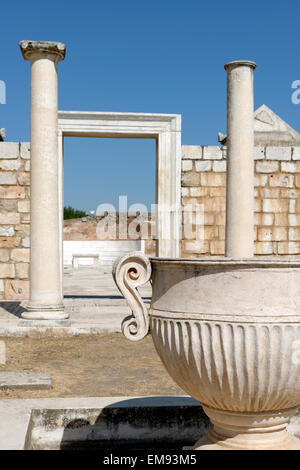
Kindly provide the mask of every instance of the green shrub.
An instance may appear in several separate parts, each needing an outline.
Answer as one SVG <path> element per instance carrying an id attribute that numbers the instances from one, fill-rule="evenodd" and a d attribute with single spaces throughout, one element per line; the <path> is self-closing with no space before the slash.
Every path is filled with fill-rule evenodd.
<path id="1" fill-rule="evenodd" d="M 86 214 L 84 211 L 78 210 L 75 209 L 70 206 L 66 207 L 64 207 L 64 220 L 70 219 L 79 218 L 86 216 Z"/>

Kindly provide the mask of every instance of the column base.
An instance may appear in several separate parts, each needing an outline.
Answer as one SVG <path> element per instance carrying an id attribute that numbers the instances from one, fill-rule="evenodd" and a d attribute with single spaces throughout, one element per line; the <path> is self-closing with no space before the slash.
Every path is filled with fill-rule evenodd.
<path id="1" fill-rule="evenodd" d="M 195 444 L 193 450 L 300 450 L 300 440 L 288 433 L 286 429 L 290 419 L 296 412 L 296 408 L 262 413 L 239 413 L 212 409 L 204 406 L 203 408 L 213 424 L 213 428 L 202 438 Z"/>
<path id="2" fill-rule="evenodd" d="M 28 307 L 26 311 L 21 314 L 21 318 L 19 322 L 19 326 L 24 326 L 29 327 L 33 326 L 56 327 L 65 327 L 70 326 L 69 313 L 64 312 L 63 308 L 59 309 L 55 308 L 35 308 Z"/>

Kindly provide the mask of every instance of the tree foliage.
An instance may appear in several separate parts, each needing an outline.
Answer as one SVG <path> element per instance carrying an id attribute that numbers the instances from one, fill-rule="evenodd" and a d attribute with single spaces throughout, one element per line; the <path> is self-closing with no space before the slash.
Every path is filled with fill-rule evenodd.
<path id="1" fill-rule="evenodd" d="M 80 218 L 86 216 L 86 214 L 84 211 L 78 210 L 75 209 L 70 206 L 66 206 L 68 207 L 64 207 L 64 220 L 71 219 Z"/>

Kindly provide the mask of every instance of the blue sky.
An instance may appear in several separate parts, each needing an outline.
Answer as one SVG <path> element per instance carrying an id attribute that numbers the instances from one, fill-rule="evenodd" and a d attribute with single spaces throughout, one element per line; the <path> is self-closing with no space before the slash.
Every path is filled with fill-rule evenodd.
<path id="1" fill-rule="evenodd" d="M 217 131 L 226 131 L 226 74 L 223 68 L 224 63 L 237 59 L 255 60 L 258 66 L 255 72 L 255 107 L 265 103 L 296 129 L 300 131 L 300 106 L 291 103 L 291 83 L 300 78 L 300 4 L 299 0 L 274 1 L 266 0 L 209 0 L 109 0 L 61 1 L 53 0 L 49 2 L 16 0 L 1 4 L 0 32 L 1 38 L 1 60 L 0 79 L 5 81 L 7 88 L 6 105 L 0 105 L 0 127 L 5 127 L 8 141 L 29 140 L 29 64 L 23 60 L 17 44 L 22 39 L 63 41 L 67 47 L 66 60 L 59 64 L 59 109 L 82 110 L 168 113 L 182 113 L 182 144 L 217 144 Z M 129 203 L 138 202 L 149 205 L 154 202 L 155 154 L 154 142 L 146 140 L 77 139 L 67 138 L 65 144 L 65 202 L 81 209 L 92 209 L 102 202 L 116 204 L 118 194 L 127 194 Z"/>

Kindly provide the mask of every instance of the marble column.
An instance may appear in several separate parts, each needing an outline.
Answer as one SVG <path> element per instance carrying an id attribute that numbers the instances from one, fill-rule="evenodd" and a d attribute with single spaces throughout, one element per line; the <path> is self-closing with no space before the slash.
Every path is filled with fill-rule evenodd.
<path id="1" fill-rule="evenodd" d="M 225 69 L 227 73 L 227 198 L 226 221 L 226 233 L 225 256 L 233 258 L 248 258 L 254 256 L 254 163 L 253 159 L 254 145 L 254 117 L 253 82 L 253 74 L 256 64 L 250 61 L 236 61 L 225 64 Z"/>
<path id="2" fill-rule="evenodd" d="M 20 46 L 24 59 L 31 62 L 31 225 L 30 238 L 31 242 L 30 259 L 30 298 L 26 310 L 22 315 L 21 325 L 52 326 L 65 326 L 69 325 L 68 314 L 64 312 L 60 260 L 60 224 L 59 217 L 61 213 L 59 195 L 58 125 L 57 63 L 65 58 L 65 45 L 57 42 L 27 41 L 21 41 Z"/>

